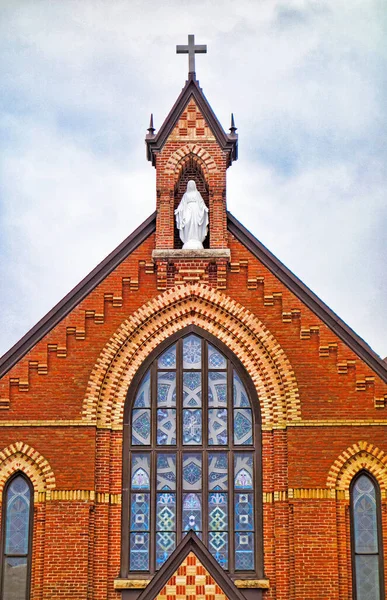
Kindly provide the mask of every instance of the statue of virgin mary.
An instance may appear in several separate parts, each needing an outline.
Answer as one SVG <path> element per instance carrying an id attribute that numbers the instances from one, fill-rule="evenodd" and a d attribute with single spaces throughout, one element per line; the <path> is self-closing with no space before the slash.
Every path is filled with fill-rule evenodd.
<path id="1" fill-rule="evenodd" d="M 208 210 L 200 193 L 197 189 L 195 181 L 189 180 L 187 185 L 187 189 L 178 207 L 175 212 L 176 218 L 176 222 L 180 237 L 183 243 L 183 249 L 203 249 L 203 242 L 207 236 L 208 226 Z"/>

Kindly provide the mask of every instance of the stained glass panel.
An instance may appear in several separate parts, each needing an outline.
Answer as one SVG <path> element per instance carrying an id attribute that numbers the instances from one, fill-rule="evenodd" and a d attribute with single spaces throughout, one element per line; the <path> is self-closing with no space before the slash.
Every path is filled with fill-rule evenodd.
<path id="1" fill-rule="evenodd" d="M 235 532 L 235 570 L 254 570 L 254 534 L 250 532 Z"/>
<path id="2" fill-rule="evenodd" d="M 355 556 L 356 578 L 356 596 L 357 600 L 380 600 L 379 568 L 379 559 L 378 555 L 360 555 Z"/>
<path id="3" fill-rule="evenodd" d="M 132 473 L 131 486 L 133 490 L 145 490 L 150 489 L 150 454 L 132 454 Z"/>
<path id="4" fill-rule="evenodd" d="M 215 532 L 209 532 L 208 536 L 209 544 L 209 549 L 211 553 L 218 562 L 224 569 L 228 569 L 228 533 L 224 531 L 217 531 Z"/>
<path id="5" fill-rule="evenodd" d="M 158 368 L 161 369 L 175 369 L 176 367 L 176 345 L 174 345 L 170 347 L 159 357 L 158 362 Z"/>
<path id="6" fill-rule="evenodd" d="M 183 369 L 201 369 L 201 340 L 197 335 L 191 334 L 183 339 Z"/>
<path id="7" fill-rule="evenodd" d="M 156 569 L 159 569 L 169 557 L 175 548 L 176 542 L 176 532 L 164 531 L 166 532 L 156 532 Z"/>
<path id="8" fill-rule="evenodd" d="M 209 488 L 211 490 L 228 490 L 228 457 L 226 452 L 220 452 L 218 453 L 210 453 L 208 458 Z"/>
<path id="9" fill-rule="evenodd" d="M 172 445 L 176 444 L 176 409 L 170 409 L 157 409 L 157 445 Z"/>
<path id="10" fill-rule="evenodd" d="M 227 365 L 226 358 L 215 348 L 210 344 L 208 344 L 208 369 L 226 369 Z"/>
<path id="11" fill-rule="evenodd" d="M 176 490 L 176 454 L 157 454 L 157 490 Z"/>
<path id="12" fill-rule="evenodd" d="M 202 531 L 202 525 L 201 494 L 193 493 L 183 494 L 183 498 L 182 525 L 184 531 L 188 531 L 192 529 L 193 531 L 198 532 Z"/>
<path id="13" fill-rule="evenodd" d="M 149 500 L 149 493 L 136 493 L 131 495 L 131 516 L 130 531 L 149 531 L 149 507 L 150 509 Z"/>
<path id="14" fill-rule="evenodd" d="M 176 407 L 176 373 L 171 371 L 169 372 L 159 372 L 157 379 L 157 405 L 159 408 L 164 407 Z"/>
<path id="15" fill-rule="evenodd" d="M 149 533 L 140 532 L 130 533 L 130 570 L 137 571 L 145 571 L 149 570 Z"/>
<path id="16" fill-rule="evenodd" d="M 156 529 L 159 531 L 175 531 L 176 527 L 176 499 L 174 493 L 157 493 L 156 522 Z"/>
<path id="17" fill-rule="evenodd" d="M 234 485 L 236 489 L 253 489 L 253 459 L 251 453 L 247 454 L 236 453 L 234 457 Z"/>
<path id="18" fill-rule="evenodd" d="M 208 508 L 209 512 L 208 527 L 210 531 L 228 531 L 228 502 L 226 493 L 218 492 L 210 492 L 209 495 L 209 504 Z"/>
<path id="19" fill-rule="evenodd" d="M 188 445 L 196 445 L 201 444 L 202 440 L 202 411 L 199 409 L 194 410 L 190 409 L 183 409 L 183 444 Z"/>
<path id="20" fill-rule="evenodd" d="M 151 398 L 150 375 L 150 371 L 148 371 L 145 376 L 137 393 L 134 404 L 134 408 L 150 408 L 151 404 Z"/>
<path id="21" fill-rule="evenodd" d="M 234 410 L 234 442 L 236 445 L 251 444 L 253 443 L 252 430 L 252 413 L 250 409 L 242 408 Z"/>
<path id="22" fill-rule="evenodd" d="M 234 370 L 233 381 L 233 398 L 234 408 L 251 408 L 249 400 L 244 386 L 241 380 Z"/>
<path id="23" fill-rule="evenodd" d="M 377 510 L 374 484 L 370 478 L 365 475 L 361 475 L 356 481 L 353 491 L 354 525 L 355 533 L 355 551 L 360 554 L 378 553 L 377 518 Z"/>
<path id="24" fill-rule="evenodd" d="M 208 377 L 208 406 L 213 407 L 227 407 L 227 374 L 224 372 L 209 372 Z"/>
<path id="25" fill-rule="evenodd" d="M 25 479 L 21 476 L 16 476 L 12 481 L 7 491 L 6 532 L 6 545 L 5 552 L 8 554 L 28 554 L 30 498 L 30 489 Z"/>
<path id="26" fill-rule="evenodd" d="M 151 412 L 149 409 L 133 409 L 132 414 L 132 445 L 150 445 L 151 427 L 151 418 L 150 420 Z"/>
<path id="27" fill-rule="evenodd" d="M 245 493 L 237 493 L 234 498 L 235 506 L 235 529 L 238 531 L 252 531 L 254 528 L 254 521 L 253 498 L 253 494 Z"/>
<path id="28" fill-rule="evenodd" d="M 227 409 L 208 409 L 208 441 L 209 445 L 227 445 Z"/>
<path id="29" fill-rule="evenodd" d="M 27 586 L 27 557 L 4 557 L 3 578 L 3 600 L 20 600 L 26 598 Z"/>
<path id="30" fill-rule="evenodd" d="M 201 372 L 183 372 L 183 406 L 189 408 L 197 407 L 201 407 L 202 402 L 201 379 Z"/>
<path id="31" fill-rule="evenodd" d="M 183 490 L 197 490 L 201 489 L 202 483 L 202 458 L 201 454 L 184 454 L 183 459 Z"/>

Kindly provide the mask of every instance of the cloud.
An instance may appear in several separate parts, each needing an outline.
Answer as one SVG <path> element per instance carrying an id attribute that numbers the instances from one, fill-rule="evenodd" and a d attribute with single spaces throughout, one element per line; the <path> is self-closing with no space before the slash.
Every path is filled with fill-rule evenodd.
<path id="1" fill-rule="evenodd" d="M 145 158 L 144 136 L 151 111 L 159 128 L 185 82 L 188 57 L 175 55 L 175 44 L 186 42 L 187 33 L 195 33 L 197 43 L 208 43 L 208 56 L 197 56 L 197 75 L 210 102 L 226 129 L 233 110 L 240 135 L 240 158 L 228 174 L 228 207 L 244 224 L 382 355 L 387 355 L 385 305 L 387 288 L 385 227 L 387 223 L 385 162 L 386 82 L 382 4 L 376 0 L 311 2 L 306 0 L 259 2 L 253 0 L 180 2 L 133 1 L 33 2 L 3 2 L 0 30 L 0 48 L 4 64 L 0 123 L 2 144 L 0 224 L 1 318 L 2 336 L 0 354 L 8 348 L 155 209 L 155 172 Z"/>

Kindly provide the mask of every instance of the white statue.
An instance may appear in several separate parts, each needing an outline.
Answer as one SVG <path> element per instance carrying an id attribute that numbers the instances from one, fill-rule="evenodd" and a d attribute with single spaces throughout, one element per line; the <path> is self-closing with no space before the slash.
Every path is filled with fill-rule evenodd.
<path id="1" fill-rule="evenodd" d="M 175 212 L 176 218 L 176 222 L 180 237 L 183 243 L 183 249 L 203 249 L 203 242 L 207 236 L 208 228 L 208 210 L 200 193 L 197 189 L 195 181 L 189 180 L 187 185 L 187 189 L 178 207 Z"/>

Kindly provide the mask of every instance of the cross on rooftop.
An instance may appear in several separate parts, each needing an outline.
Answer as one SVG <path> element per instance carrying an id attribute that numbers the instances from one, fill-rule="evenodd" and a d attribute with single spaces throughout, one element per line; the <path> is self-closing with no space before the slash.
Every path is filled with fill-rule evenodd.
<path id="1" fill-rule="evenodd" d="M 189 74 L 195 75 L 195 53 L 207 53 L 207 45 L 195 45 L 194 35 L 190 34 L 188 37 L 188 45 L 176 45 L 176 53 L 188 53 L 189 57 Z"/>

